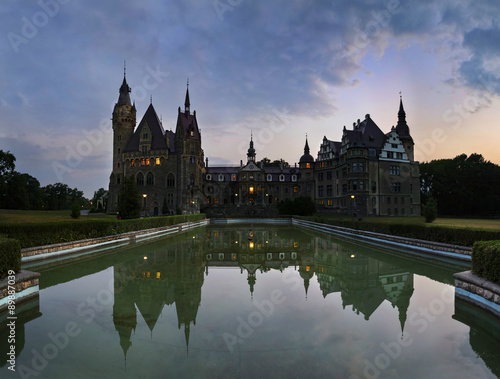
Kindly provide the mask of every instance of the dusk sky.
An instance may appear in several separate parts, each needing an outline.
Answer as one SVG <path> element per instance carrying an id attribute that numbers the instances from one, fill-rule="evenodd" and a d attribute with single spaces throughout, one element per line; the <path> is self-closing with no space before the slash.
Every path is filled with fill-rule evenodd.
<path id="1" fill-rule="evenodd" d="M 111 115 L 123 77 L 123 65 L 126 60 L 126 77 L 136 104 L 138 124 L 151 100 L 166 129 L 175 129 L 178 106 L 183 106 L 188 77 L 192 111 L 196 110 L 202 134 L 202 145 L 210 165 L 236 164 L 245 159 L 251 132 L 258 158 L 284 159 L 293 165 L 301 157 L 307 133 L 312 155 L 316 157 L 322 139 L 341 140 L 343 125 L 352 128 L 352 123 L 368 114 L 386 134 L 396 122 L 401 92 L 411 132 L 415 142 L 416 159 L 421 162 L 479 152 L 488 160 L 500 165 L 500 99 L 500 2 L 496 0 L 351 0 L 339 1 L 271 0 L 177 0 L 163 1 L 3 0 L 0 4 L 0 149 L 16 155 L 16 170 L 34 176 L 44 185 L 62 182 L 82 190 L 88 198 L 100 187 L 107 188 L 112 165 Z"/>

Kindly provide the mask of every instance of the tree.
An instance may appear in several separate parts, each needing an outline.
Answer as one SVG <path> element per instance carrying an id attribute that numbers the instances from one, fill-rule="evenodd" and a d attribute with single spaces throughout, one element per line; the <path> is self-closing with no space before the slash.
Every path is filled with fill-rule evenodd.
<path id="1" fill-rule="evenodd" d="M 103 206 L 104 199 L 107 193 L 107 192 L 104 188 L 100 188 L 96 191 L 94 191 L 94 194 L 91 200 L 92 206 L 95 207 L 96 211 L 98 212 L 102 212 L 104 211 Z"/>
<path id="2" fill-rule="evenodd" d="M 423 208 L 423 214 L 425 218 L 425 222 L 427 223 L 431 223 L 436 220 L 437 216 L 437 206 L 436 202 L 434 198 L 430 197 L 425 204 Z"/>
<path id="3" fill-rule="evenodd" d="M 169 210 L 166 198 L 164 198 L 163 201 L 162 210 L 162 214 L 165 215 L 169 214 L 170 211 Z"/>
<path id="4" fill-rule="evenodd" d="M 15 167 L 15 163 L 14 163 L 16 159 L 14 155 L 10 153 L 10 151 L 5 152 L 2 150 L 0 150 L 0 176 L 3 176 L 14 171 Z"/>
<path id="5" fill-rule="evenodd" d="M 271 161 L 269 158 L 265 157 L 259 162 L 262 163 L 264 167 L 281 167 L 282 164 L 283 166 L 284 167 L 289 167 L 289 163 L 282 159 Z"/>
<path id="6" fill-rule="evenodd" d="M 118 201 L 118 214 L 121 219 L 131 219 L 140 217 L 140 211 L 141 207 L 140 200 L 140 195 L 135 182 L 134 175 L 128 178 L 124 176 L 120 189 Z"/>
<path id="7" fill-rule="evenodd" d="M 80 211 L 80 207 L 81 207 L 78 203 L 74 203 L 72 206 L 70 215 L 73 219 L 77 219 L 79 218 L 81 214 Z"/>
<path id="8" fill-rule="evenodd" d="M 313 214 L 316 210 L 315 205 L 313 201 L 310 197 L 300 197 L 292 201 L 287 199 L 278 203 L 277 206 L 279 213 L 285 215 L 295 215 L 308 216 Z"/>
<path id="9" fill-rule="evenodd" d="M 500 214 L 500 193 L 498 189 L 500 185 L 500 167 L 486 160 L 479 154 L 472 154 L 468 157 L 465 153 L 452 159 L 434 160 L 420 165 L 421 179 L 421 202 L 426 203 L 429 198 L 433 197 L 439 205 L 439 215 L 466 217 L 491 217 Z"/>

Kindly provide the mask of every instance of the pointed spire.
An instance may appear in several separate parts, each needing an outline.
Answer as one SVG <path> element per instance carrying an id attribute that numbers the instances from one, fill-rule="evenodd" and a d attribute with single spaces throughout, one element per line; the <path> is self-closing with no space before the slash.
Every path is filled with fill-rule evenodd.
<path id="1" fill-rule="evenodd" d="M 308 141 L 307 134 L 306 135 L 306 140 L 304 150 L 304 154 L 310 154 L 310 149 L 308 145 Z"/>
<path id="2" fill-rule="evenodd" d="M 255 163 L 255 156 L 256 156 L 254 147 L 253 138 L 253 134 L 251 131 L 251 140 L 249 146 L 249 148 L 247 154 L 248 161 L 254 161 Z"/>
<path id="3" fill-rule="evenodd" d="M 400 93 L 400 104 L 398 114 L 398 122 L 396 126 L 396 131 L 401 139 L 403 140 L 407 140 L 412 141 L 412 140 L 409 127 L 406 121 L 406 113 L 403 105 L 401 91 Z"/>
<path id="4" fill-rule="evenodd" d="M 401 122 L 407 123 L 406 122 L 406 113 L 405 113 L 403 105 L 401 91 L 400 94 L 400 105 L 398 115 L 398 123 Z"/>
<path id="5" fill-rule="evenodd" d="M 185 101 L 185 113 L 188 114 L 189 114 L 190 110 L 190 106 L 189 91 L 189 77 L 187 80 L 187 85 Z"/>
<path id="6" fill-rule="evenodd" d="M 124 63 L 124 76 L 122 84 L 119 90 L 119 98 L 117 104 L 118 106 L 127 105 L 132 106 L 129 94 L 131 90 L 127 83 L 126 78 L 126 70 L 125 61 Z"/>

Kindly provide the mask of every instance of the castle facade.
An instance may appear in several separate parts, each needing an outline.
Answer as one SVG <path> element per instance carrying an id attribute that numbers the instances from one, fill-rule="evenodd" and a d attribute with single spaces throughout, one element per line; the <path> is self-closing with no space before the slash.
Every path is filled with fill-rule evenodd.
<path id="1" fill-rule="evenodd" d="M 108 197 L 108 212 L 116 212 L 120 187 L 124 177 L 134 176 L 141 195 L 142 213 L 147 216 L 161 215 L 165 201 L 168 209 L 166 214 L 206 212 L 209 216 L 220 217 L 248 215 L 272 216 L 278 214 L 277 207 L 278 202 L 305 196 L 314 200 L 318 211 L 335 211 L 349 214 L 355 217 L 375 216 L 420 215 L 420 183 L 418 162 L 414 161 L 414 143 L 407 124 L 402 98 L 398 114 L 398 124 L 385 134 L 367 114 L 363 121 L 359 120 L 353 124 L 353 129 L 349 130 L 344 126 L 341 141 L 333 141 L 324 136 L 316 160 L 311 154 L 307 139 L 298 164 L 273 166 L 265 165 L 256 159 L 256 151 L 251 137 L 245 164 L 242 159 L 239 165 L 229 166 L 212 166 L 204 156 L 196 114 L 190 110 L 189 88 L 187 88 L 183 111 L 179 106 L 175 132 L 164 129 L 163 125 L 151 103 L 137 126 L 135 104 L 131 103 L 129 94 L 131 90 L 124 77 L 113 113 L 113 168 L 110 177 Z"/>

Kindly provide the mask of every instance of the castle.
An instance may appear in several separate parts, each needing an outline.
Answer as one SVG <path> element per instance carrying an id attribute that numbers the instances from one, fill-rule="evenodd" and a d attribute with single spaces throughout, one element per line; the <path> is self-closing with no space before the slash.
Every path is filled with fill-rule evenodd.
<path id="1" fill-rule="evenodd" d="M 310 153 L 309 143 L 306 136 L 304 152 L 296 165 L 269 166 L 256 159 L 256 150 L 251 137 L 245 163 L 241 161 L 239 166 L 211 166 L 204 156 L 196 114 L 190 110 L 189 85 L 186 90 L 184 110 L 179 107 L 175 132 L 165 130 L 151 102 L 136 129 L 136 108 L 129 98 L 131 90 L 124 76 L 112 117 L 113 137 L 113 168 L 110 177 L 108 197 L 108 212 L 116 212 L 120 187 L 124 177 L 133 176 L 141 194 L 142 214 L 149 216 L 161 215 L 164 201 L 168 208 L 167 214 L 181 213 L 186 214 L 205 212 L 210 216 L 220 217 L 248 215 L 272 216 L 278 214 L 276 205 L 281 201 L 306 196 L 311 198 L 319 211 L 336 211 L 350 214 L 354 217 L 404 215 L 420 215 L 420 186 L 418 162 L 414 161 L 414 143 L 407 123 L 402 98 L 400 102 L 397 125 L 384 134 L 367 113 L 363 121 L 358 119 L 350 131 L 344 126 L 341 141 L 332 141 L 324 137 L 316 160 Z"/>

